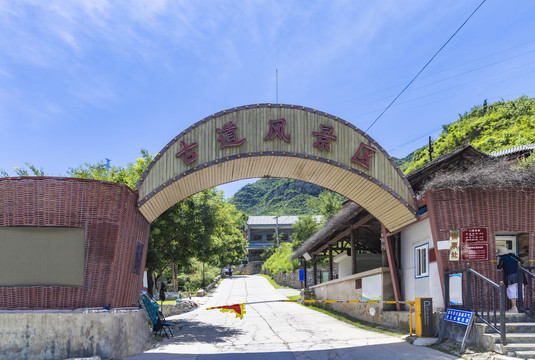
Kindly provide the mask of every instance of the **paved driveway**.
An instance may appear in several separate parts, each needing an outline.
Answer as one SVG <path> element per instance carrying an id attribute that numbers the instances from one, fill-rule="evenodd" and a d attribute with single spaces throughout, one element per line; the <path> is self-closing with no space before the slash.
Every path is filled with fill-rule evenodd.
<path id="1" fill-rule="evenodd" d="M 258 276 L 235 276 L 231 279 L 225 279 L 213 294 L 205 298 L 205 304 L 195 311 L 169 318 L 181 321 L 172 339 L 162 341 L 157 348 L 127 359 L 134 360 L 157 360 L 176 359 L 180 360 L 263 359 L 269 360 L 358 359 L 388 360 L 401 359 L 457 359 L 457 358 L 429 348 L 413 346 L 396 337 L 360 329 L 295 303 L 271 303 L 252 305 L 247 305 L 243 320 L 238 319 L 233 313 L 222 313 L 217 310 L 206 310 L 207 307 L 238 303 L 281 299 L 285 298 L 281 292 L 273 288 L 265 278 Z"/>

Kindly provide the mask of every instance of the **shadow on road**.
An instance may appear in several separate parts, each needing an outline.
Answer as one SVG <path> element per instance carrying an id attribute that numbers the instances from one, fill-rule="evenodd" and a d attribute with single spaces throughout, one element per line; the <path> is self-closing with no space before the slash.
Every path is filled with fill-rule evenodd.
<path id="1" fill-rule="evenodd" d="M 286 351 L 260 352 L 239 352 L 212 354 L 173 353 L 169 352 L 139 354 L 130 359 L 134 360 L 232 360 L 324 360 L 328 359 L 345 360 L 366 360 L 370 359 L 377 360 L 451 360 L 459 358 L 429 348 L 421 347 L 416 347 L 407 343 L 390 343 L 392 344 L 368 345 L 352 347 L 344 347 L 320 350 L 304 350 Z"/>
<path id="2" fill-rule="evenodd" d="M 216 343 L 223 342 L 227 339 L 243 334 L 243 330 L 227 327 L 214 325 L 203 322 L 189 320 L 182 321 L 173 327 L 173 337 L 169 339 L 165 339 L 163 343 L 167 344 L 178 343 L 182 344 L 195 342 L 208 343 Z"/>

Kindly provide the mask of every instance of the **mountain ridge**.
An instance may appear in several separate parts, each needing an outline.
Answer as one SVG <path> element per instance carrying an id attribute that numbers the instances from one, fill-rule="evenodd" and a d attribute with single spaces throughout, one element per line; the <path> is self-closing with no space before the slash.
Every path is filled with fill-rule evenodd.
<path id="1" fill-rule="evenodd" d="M 443 130 L 438 139 L 432 142 L 433 158 L 446 154 L 464 145 L 470 145 L 483 152 L 488 153 L 516 146 L 535 143 L 535 99 L 522 96 L 516 99 L 507 101 L 501 100 L 488 105 L 478 105 L 463 114 L 459 114 L 459 119 L 447 125 L 443 125 Z M 313 213 L 316 209 L 310 209 L 308 199 L 317 198 L 325 189 L 316 185 L 297 180 L 281 178 L 263 178 L 254 183 L 246 185 L 236 192 L 229 200 L 239 209 L 249 215 L 301 215 Z M 429 162 L 429 146 L 425 145 L 415 150 L 402 158 L 393 158 L 395 162 L 406 174 L 424 165 Z"/>

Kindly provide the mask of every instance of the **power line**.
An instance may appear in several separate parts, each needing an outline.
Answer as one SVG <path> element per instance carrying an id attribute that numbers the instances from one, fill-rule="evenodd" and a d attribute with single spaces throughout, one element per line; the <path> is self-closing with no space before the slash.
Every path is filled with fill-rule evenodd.
<path id="1" fill-rule="evenodd" d="M 406 92 L 410 92 L 418 90 L 449 80 L 472 73 L 492 67 L 499 64 L 519 58 L 527 55 L 531 55 L 535 53 L 535 49 L 534 49 L 518 54 L 497 60 L 491 63 L 480 65 L 474 68 L 445 77 L 414 87 Z M 376 95 L 380 95 L 403 84 L 399 84 L 390 86 L 367 93 L 352 96 L 348 97 L 344 100 L 328 103 L 328 106 L 343 104 L 352 99 L 358 98 L 359 100 Z M 450 74 L 453 70 L 459 68 L 459 66 L 449 68 L 445 68 L 433 75 L 424 75 L 419 77 L 421 80 L 425 78 L 435 77 L 439 74 L 446 73 Z M 373 104 L 387 100 L 391 98 L 391 94 L 387 96 L 383 96 L 372 101 L 358 103 L 364 106 Z M 516 46 L 501 51 L 488 54 L 471 62 L 476 62 L 483 59 L 486 60 L 491 56 L 517 48 L 520 46 Z M 351 118 L 380 112 L 384 108 L 382 107 L 372 111 L 351 116 Z M 464 66 L 470 62 L 464 62 L 463 65 Z M 511 68 L 509 68 L 510 69 L 516 69 L 518 66 Z M 355 101 L 351 101 L 354 106 Z M 530 65 L 531 63 L 522 65 Z M 493 74 L 497 74 L 497 72 L 493 72 Z M 503 71 L 499 73 L 505 73 Z"/>
<path id="2" fill-rule="evenodd" d="M 423 138 L 431 135 L 437 131 L 441 130 L 443 128 L 442 126 L 431 130 L 427 130 L 423 133 L 414 137 L 403 143 L 395 145 L 395 146 L 388 149 L 387 148 L 387 152 L 390 153 L 395 150 L 402 147 L 419 140 Z M 516 93 L 512 93 L 508 94 L 504 94 L 498 97 L 492 97 L 487 99 L 488 103 L 489 101 L 488 107 L 489 109 L 502 104 L 496 104 L 495 102 L 499 102 L 505 98 L 509 98 L 515 96 L 520 96 Z M 444 97 L 443 99 L 431 102 L 423 106 L 426 106 L 444 100 Z M 446 99 L 450 99 L 453 97 L 445 98 Z M 529 91 L 524 92 L 529 94 Z M 535 93 L 535 90 L 531 91 Z M 495 103 L 489 103 L 493 102 Z M 492 83 L 495 84 L 497 83 Z"/>
<path id="3" fill-rule="evenodd" d="M 425 133 L 421 133 L 421 135 L 418 135 L 401 144 L 396 145 L 393 147 L 388 149 L 389 153 L 394 150 L 412 143 L 417 141 L 425 137 L 427 137 L 433 134 L 438 131 L 443 129 L 442 126 L 433 129 L 427 130 L 426 129 Z"/>
<path id="4" fill-rule="evenodd" d="M 487 0 L 483 0 L 477 7 L 470 15 L 462 24 L 450 37 L 442 46 L 432 57 L 424 66 L 413 78 L 405 87 L 391 102 L 383 111 L 372 123 L 366 130 L 367 133 L 369 130 L 382 116 L 393 104 L 404 92 L 416 79 L 426 68 L 442 50 L 453 38 L 464 26 L 477 11 Z"/>

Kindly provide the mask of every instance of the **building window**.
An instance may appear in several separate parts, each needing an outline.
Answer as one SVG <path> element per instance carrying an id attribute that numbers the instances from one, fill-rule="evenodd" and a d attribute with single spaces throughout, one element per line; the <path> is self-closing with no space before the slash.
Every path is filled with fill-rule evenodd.
<path id="1" fill-rule="evenodd" d="M 422 245 L 415 247 L 415 277 L 418 278 L 425 277 L 429 276 L 429 244 L 427 243 Z"/>
<path id="2" fill-rule="evenodd" d="M 260 234 L 255 234 L 254 236 L 253 234 L 252 241 L 255 242 L 261 242 L 262 240 L 262 235 Z"/>

